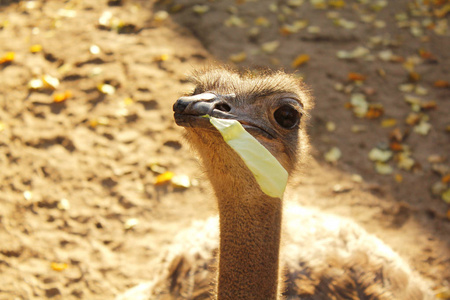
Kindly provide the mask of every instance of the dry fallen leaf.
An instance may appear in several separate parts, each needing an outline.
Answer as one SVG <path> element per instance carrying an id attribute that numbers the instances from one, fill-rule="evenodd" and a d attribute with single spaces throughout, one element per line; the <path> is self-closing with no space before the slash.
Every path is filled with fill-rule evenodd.
<path id="1" fill-rule="evenodd" d="M 174 186 L 176 188 L 181 188 L 185 189 L 190 187 L 191 186 L 191 182 L 189 176 L 185 175 L 174 175 L 171 180 L 172 186 Z"/>
<path id="2" fill-rule="evenodd" d="M 124 224 L 124 229 L 127 230 L 131 229 L 137 225 L 138 225 L 139 221 L 138 219 L 134 218 L 129 218 L 131 219 L 127 219 Z"/>
<path id="3" fill-rule="evenodd" d="M 450 183 L 450 174 L 449 174 L 445 176 L 441 179 L 442 182 L 448 184 L 446 183 Z"/>
<path id="4" fill-rule="evenodd" d="M 367 79 L 367 76 L 364 75 L 359 73 L 351 72 L 348 75 L 348 80 L 353 81 L 363 81 Z"/>
<path id="5" fill-rule="evenodd" d="M 91 119 L 89 123 L 92 128 L 94 128 L 98 126 L 99 125 L 107 126 L 110 123 L 108 118 L 106 117 L 99 117 L 96 119 Z"/>
<path id="6" fill-rule="evenodd" d="M 55 90 L 59 85 L 60 83 L 58 79 L 50 75 L 47 74 L 42 76 L 42 81 L 45 87 Z"/>
<path id="7" fill-rule="evenodd" d="M 261 49 L 266 53 L 270 54 L 276 51 L 280 45 L 280 42 L 276 40 L 275 41 L 269 42 L 262 44 Z"/>
<path id="8" fill-rule="evenodd" d="M 51 268 L 56 271 L 62 271 L 68 268 L 68 264 L 66 263 L 60 263 L 52 262 L 51 264 Z"/>
<path id="9" fill-rule="evenodd" d="M 415 85 L 413 84 L 401 84 L 399 87 L 399 89 L 400 91 L 410 93 L 414 91 L 415 89 Z"/>
<path id="10" fill-rule="evenodd" d="M 399 151 L 403 151 L 404 149 L 403 145 L 401 143 L 395 142 L 391 142 L 389 145 L 390 149 L 397 152 Z"/>
<path id="11" fill-rule="evenodd" d="M 424 110 L 430 110 L 435 109 L 437 108 L 437 104 L 436 101 L 432 100 L 430 101 L 426 101 L 428 102 L 421 103 L 421 108 Z"/>
<path id="12" fill-rule="evenodd" d="M 233 15 L 224 21 L 224 23 L 226 27 L 246 27 L 246 25 L 243 19 L 235 15 Z"/>
<path id="13" fill-rule="evenodd" d="M 409 153 L 405 152 L 401 153 L 399 153 L 396 157 L 396 158 L 398 161 L 398 167 L 405 170 L 410 171 L 415 164 L 415 160 L 410 157 Z"/>
<path id="14" fill-rule="evenodd" d="M 370 53 L 369 49 L 366 48 L 361 46 L 358 46 L 358 47 L 351 51 L 349 51 L 341 50 L 337 52 L 337 57 L 341 59 L 351 59 L 363 57 L 368 56 Z"/>
<path id="15" fill-rule="evenodd" d="M 429 123 L 425 121 L 421 121 L 419 124 L 414 127 L 414 132 L 415 132 L 422 135 L 428 135 L 428 134 L 432 127 Z"/>
<path id="16" fill-rule="evenodd" d="M 361 175 L 357 174 L 352 174 L 351 176 L 351 180 L 356 183 L 362 183 L 363 181 L 363 177 Z"/>
<path id="17" fill-rule="evenodd" d="M 101 50 L 99 46 L 95 45 L 91 45 L 89 49 L 90 53 L 96 55 L 100 54 Z"/>
<path id="18" fill-rule="evenodd" d="M 439 80 L 435 81 L 433 85 L 436 87 L 441 88 L 446 88 L 450 87 L 450 82 L 448 81 L 442 80 Z"/>
<path id="19" fill-rule="evenodd" d="M 442 201 L 443 199 L 446 203 L 450 204 L 450 189 L 447 189 L 442 195 Z"/>
<path id="20" fill-rule="evenodd" d="M 381 162 L 376 162 L 375 167 L 376 172 L 383 175 L 388 175 L 393 173 L 393 168 L 388 164 Z"/>
<path id="21" fill-rule="evenodd" d="M 98 85 L 98 89 L 101 93 L 105 94 L 110 95 L 114 94 L 116 89 L 115 88 L 115 87 L 109 84 L 103 83 L 105 84 L 100 84 Z"/>
<path id="22" fill-rule="evenodd" d="M 294 59 L 294 60 L 291 65 L 293 68 L 297 68 L 302 65 L 309 61 L 310 60 L 310 56 L 307 54 L 302 54 L 298 56 Z"/>
<path id="23" fill-rule="evenodd" d="M 204 14 L 209 11 L 210 7 L 207 5 L 194 5 L 192 8 L 193 12 L 200 15 Z"/>
<path id="24" fill-rule="evenodd" d="M 157 186 L 166 184 L 170 182 L 171 180 L 175 175 L 174 173 L 170 171 L 167 171 L 157 176 L 155 180 L 154 184 L 157 185 Z"/>
<path id="25" fill-rule="evenodd" d="M 263 17 L 259 17 L 254 20 L 254 24 L 257 26 L 268 27 L 271 25 L 269 20 L 267 18 Z"/>
<path id="26" fill-rule="evenodd" d="M 430 163 L 442 163 L 446 161 L 446 157 L 438 154 L 433 154 L 428 156 L 427 161 Z"/>
<path id="27" fill-rule="evenodd" d="M 158 55 L 153 58 L 153 61 L 157 62 L 161 62 L 166 61 L 170 58 L 169 54 L 160 54 L 162 55 Z"/>
<path id="28" fill-rule="evenodd" d="M 416 82 L 420 80 L 420 74 L 419 74 L 416 72 L 413 71 L 409 73 L 409 79 L 414 82 Z"/>
<path id="29" fill-rule="evenodd" d="M 367 131 L 367 127 L 364 125 L 352 125 L 351 130 L 354 133 L 359 133 Z"/>
<path id="30" fill-rule="evenodd" d="M 30 80 L 28 84 L 28 88 L 31 90 L 38 90 L 43 88 L 44 86 L 44 84 L 42 80 L 43 79 L 37 78 Z"/>
<path id="31" fill-rule="evenodd" d="M 328 152 L 326 152 L 324 156 L 326 161 L 333 163 L 337 162 L 341 157 L 342 155 L 342 153 L 340 149 L 336 147 L 332 147 Z"/>
<path id="32" fill-rule="evenodd" d="M 353 109 L 354 114 L 358 117 L 362 118 L 366 116 L 366 115 L 369 110 L 369 104 L 367 103 L 365 95 L 360 93 L 354 93 L 356 94 L 352 94 L 350 102 L 351 106 Z"/>
<path id="33" fill-rule="evenodd" d="M 169 18 L 169 13 L 166 11 L 161 11 L 163 10 L 155 12 L 154 16 L 153 17 L 156 22 L 162 22 Z"/>
<path id="34" fill-rule="evenodd" d="M 443 183 L 440 181 L 436 182 L 431 186 L 431 191 L 432 195 L 436 196 L 440 196 L 446 191 L 448 187 L 447 184 Z"/>
<path id="35" fill-rule="evenodd" d="M 23 197 L 24 195 L 25 200 L 30 201 L 31 201 L 33 197 L 33 193 L 31 191 L 27 190 L 23 192 Z"/>
<path id="36" fill-rule="evenodd" d="M 405 122 L 409 125 L 414 125 L 418 124 L 421 118 L 421 116 L 419 114 L 415 113 L 410 113 L 406 119 Z"/>
<path id="37" fill-rule="evenodd" d="M 389 118 L 387 119 L 383 119 L 381 123 L 381 126 L 385 128 L 392 127 L 396 125 L 397 124 L 397 120 L 393 118 Z"/>
<path id="38" fill-rule="evenodd" d="M 151 171 L 157 174 L 164 174 L 162 173 L 166 172 L 166 168 L 162 166 L 156 161 L 151 161 L 147 163 L 148 169 L 149 167 Z"/>
<path id="39" fill-rule="evenodd" d="M 318 26 L 309 26 L 307 29 L 308 32 L 312 34 L 317 34 L 321 32 L 321 28 Z"/>
<path id="40" fill-rule="evenodd" d="M 62 102 L 72 97 L 72 92 L 69 90 L 64 91 L 66 92 L 60 93 L 55 93 L 53 96 L 53 101 L 57 103 Z"/>
<path id="41" fill-rule="evenodd" d="M 309 23 L 308 20 L 297 20 L 290 24 L 285 24 L 282 26 L 281 26 L 279 31 L 281 35 L 286 36 L 290 34 L 296 33 L 301 30 L 307 27 Z"/>
<path id="42" fill-rule="evenodd" d="M 15 57 L 15 53 L 13 52 L 7 52 L 6 54 L 1 57 L 0 58 L 0 65 L 3 64 L 8 63 L 13 61 Z"/>
<path id="43" fill-rule="evenodd" d="M 383 104 L 370 104 L 367 112 L 365 116 L 366 118 L 371 119 L 375 119 L 381 117 L 384 113 L 384 107 L 381 105 Z"/>
<path id="44" fill-rule="evenodd" d="M 345 1 L 343 0 L 329 0 L 328 3 L 329 6 L 335 8 L 341 8 L 345 6 Z"/>
<path id="45" fill-rule="evenodd" d="M 247 56 L 246 52 L 242 52 L 230 55 L 229 59 L 234 63 L 238 63 L 242 62 L 246 60 Z"/>
<path id="46" fill-rule="evenodd" d="M 368 155 L 370 160 L 380 162 L 386 162 L 391 159 L 391 158 L 393 155 L 392 151 L 388 150 L 384 150 L 377 148 L 373 148 L 369 153 Z"/>
<path id="47" fill-rule="evenodd" d="M 330 121 L 326 123 L 326 127 L 327 131 L 332 132 L 334 132 L 336 129 L 336 124 L 334 122 Z"/>
<path id="48" fill-rule="evenodd" d="M 60 200 L 57 205 L 58 209 L 63 210 L 69 210 L 70 208 L 70 204 L 69 200 L 68 200 L 64 198 Z"/>
<path id="49" fill-rule="evenodd" d="M 30 52 L 33 53 L 37 53 L 41 51 L 42 51 L 43 47 L 41 46 L 43 45 L 37 44 L 30 46 Z"/>

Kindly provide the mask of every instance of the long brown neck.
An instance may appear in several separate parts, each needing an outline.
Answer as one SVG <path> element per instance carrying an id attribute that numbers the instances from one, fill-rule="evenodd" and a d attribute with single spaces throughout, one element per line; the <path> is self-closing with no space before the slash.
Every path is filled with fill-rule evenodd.
<path id="1" fill-rule="evenodd" d="M 259 199 L 252 199 L 248 201 L 239 198 L 239 205 L 229 205 L 219 201 L 220 221 L 220 241 L 218 287 L 218 300 L 233 299 L 263 299 L 272 300 L 277 299 L 280 237 L 280 229 L 282 215 L 281 200 L 262 195 Z"/>
<path id="2" fill-rule="evenodd" d="M 273 198 L 262 192 L 254 176 L 241 159 L 233 150 L 224 146 L 220 136 L 213 141 L 204 137 L 202 133 L 189 135 L 194 145 L 200 145 L 197 149 L 217 198 L 220 221 L 220 240 L 217 296 L 217 300 L 236 300 L 240 299 L 253 300 L 276 300 L 278 295 L 279 259 L 282 216 L 282 200 L 278 198 Z M 204 147 L 205 143 L 209 147 Z"/>
<path id="3" fill-rule="evenodd" d="M 280 235 L 282 216 L 282 199 L 269 197 L 261 191 L 253 176 L 246 167 L 236 167 L 228 165 L 228 167 L 220 170 L 216 167 L 209 168 L 208 173 L 218 199 L 218 203 L 220 222 L 220 241 L 218 286 L 217 290 L 218 300 L 255 299 L 276 300 L 277 296 L 279 268 Z"/>

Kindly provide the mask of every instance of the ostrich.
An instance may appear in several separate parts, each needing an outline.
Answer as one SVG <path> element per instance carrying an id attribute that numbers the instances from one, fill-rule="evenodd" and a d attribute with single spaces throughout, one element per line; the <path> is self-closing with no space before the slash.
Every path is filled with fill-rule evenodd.
<path id="1" fill-rule="evenodd" d="M 116 299 L 231 299 L 343 299 L 401 299 L 407 300 L 432 299 L 427 285 L 393 250 L 352 221 L 326 214 L 315 209 L 283 204 L 283 197 L 272 197 L 263 192 L 252 173 L 238 154 L 226 143 L 219 132 L 203 116 L 207 114 L 215 118 L 236 120 L 274 156 L 289 175 L 295 172 L 297 165 L 305 158 L 309 142 L 305 130 L 306 117 L 313 104 L 304 85 L 292 76 L 281 72 L 255 75 L 249 72 L 240 74 L 226 68 L 216 68 L 194 73 L 192 80 L 196 87 L 191 95 L 179 98 L 173 106 L 176 123 L 186 129 L 187 139 L 199 155 L 217 199 L 219 214 L 204 221 L 198 221 L 189 228 L 181 231 L 161 258 L 159 270 L 155 270 L 154 280 L 134 287 Z"/>

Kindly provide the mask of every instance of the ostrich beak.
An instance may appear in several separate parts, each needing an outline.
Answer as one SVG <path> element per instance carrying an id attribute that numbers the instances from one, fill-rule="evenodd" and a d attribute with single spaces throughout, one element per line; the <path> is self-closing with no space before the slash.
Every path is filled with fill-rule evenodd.
<path id="1" fill-rule="evenodd" d="M 237 119 L 236 116 L 231 113 L 233 110 L 229 100 L 235 95 L 218 95 L 208 92 L 196 95 L 181 97 L 174 103 L 173 108 L 175 121 L 179 126 L 188 127 L 192 127 L 209 129 L 213 129 L 208 119 L 202 117 L 206 115 L 222 119 Z"/>

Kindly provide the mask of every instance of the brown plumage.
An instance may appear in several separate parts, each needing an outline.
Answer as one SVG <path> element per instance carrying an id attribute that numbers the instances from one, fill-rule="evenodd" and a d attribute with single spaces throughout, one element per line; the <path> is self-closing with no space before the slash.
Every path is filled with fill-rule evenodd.
<path id="1" fill-rule="evenodd" d="M 176 124 L 186 127 L 187 139 L 199 154 L 218 201 L 219 217 L 212 217 L 205 221 L 197 221 L 189 228 L 181 231 L 161 257 L 161 263 L 155 271 L 154 280 L 131 289 L 117 299 L 255 299 L 369 299 L 373 300 L 396 299 L 409 300 L 432 299 L 426 285 L 395 252 L 374 236 L 369 234 L 352 221 L 325 214 L 313 209 L 283 204 L 284 200 L 267 196 L 260 189 L 254 177 L 238 155 L 225 143 L 220 135 L 202 115 L 207 114 L 220 118 L 236 119 L 273 154 L 290 174 L 294 172 L 298 163 L 306 156 L 308 141 L 305 131 L 305 118 L 312 104 L 304 86 L 293 77 L 281 72 L 256 75 L 250 73 L 240 74 L 224 68 L 218 68 L 195 73 L 191 80 L 197 85 L 193 94 L 179 99 L 174 106 Z"/>

